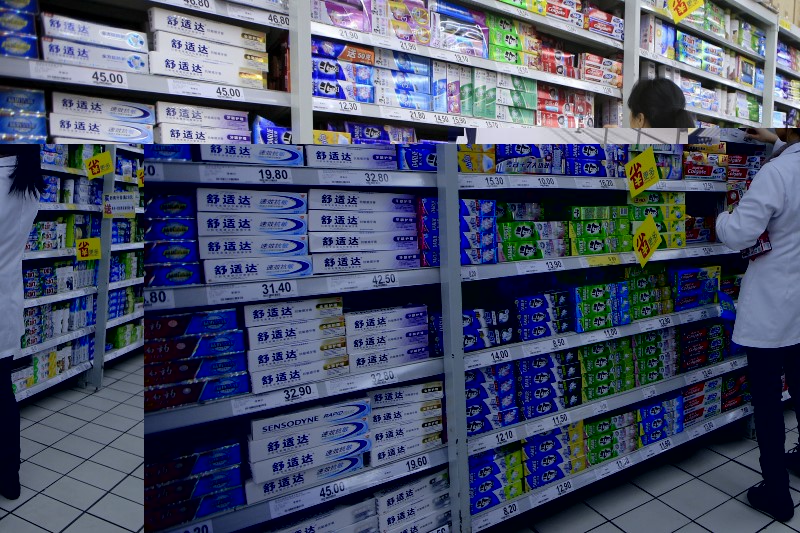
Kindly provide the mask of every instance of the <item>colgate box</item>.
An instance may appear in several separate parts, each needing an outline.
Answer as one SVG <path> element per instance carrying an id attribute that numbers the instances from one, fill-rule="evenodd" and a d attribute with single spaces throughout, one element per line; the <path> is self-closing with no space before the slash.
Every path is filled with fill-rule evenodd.
<path id="1" fill-rule="evenodd" d="M 623 64 L 620 62 L 597 55 L 588 53 L 585 53 L 580 55 L 579 59 L 581 68 L 596 68 L 617 74 L 622 74 Z"/>
<path id="2" fill-rule="evenodd" d="M 609 13 L 605 12 L 594 6 L 590 5 L 583 10 L 584 16 L 590 20 L 594 20 L 603 21 L 624 30 L 624 20 Z"/>
<path id="3" fill-rule="evenodd" d="M 684 164 L 684 179 L 698 179 L 718 181 L 725 181 L 727 176 L 727 170 L 725 166 L 702 165 L 698 165 L 691 163 Z"/>
<path id="4" fill-rule="evenodd" d="M 209 335 L 198 335 L 178 337 L 163 339 L 148 340 L 144 345 L 145 359 L 148 364 L 160 362 L 164 362 L 184 359 L 219 356 L 232 353 L 239 353 L 245 350 L 244 333 L 239 330 Z"/>
<path id="5" fill-rule="evenodd" d="M 209 472 L 241 464 L 241 452 L 239 443 L 231 442 L 220 446 L 216 444 L 212 447 L 201 446 L 196 448 L 190 448 L 179 457 L 173 456 L 167 459 L 145 465 L 145 475 L 147 486 L 152 486 Z"/>
<path id="6" fill-rule="evenodd" d="M 606 71 L 601 69 L 589 67 L 582 68 L 582 78 L 587 81 L 605 84 L 620 88 L 622 85 L 622 75 Z"/>
<path id="7" fill-rule="evenodd" d="M 546 17 L 550 17 L 565 21 L 580 28 L 584 28 L 585 22 L 584 15 L 581 13 L 575 10 L 560 4 L 548 1 L 545 10 Z"/>
<path id="8" fill-rule="evenodd" d="M 201 335 L 235 330 L 239 329 L 237 317 L 235 309 L 224 309 L 226 310 L 211 311 L 156 317 L 157 318 L 148 317 L 145 333 L 145 339 L 158 339 L 188 335 Z"/>
<path id="9" fill-rule="evenodd" d="M 730 180 L 752 180 L 760 170 L 745 167 L 733 166 L 729 166 L 727 170 L 727 178 Z"/>
<path id="10" fill-rule="evenodd" d="M 600 20 L 589 18 L 586 23 L 586 26 L 589 31 L 610 37 L 618 40 L 622 40 L 624 36 L 624 29 L 615 25 L 602 20 Z"/>
<path id="11" fill-rule="evenodd" d="M 540 127 L 565 128 L 574 128 L 579 127 L 579 122 L 578 118 L 574 116 L 545 111 L 537 111 L 537 116 L 536 125 Z"/>

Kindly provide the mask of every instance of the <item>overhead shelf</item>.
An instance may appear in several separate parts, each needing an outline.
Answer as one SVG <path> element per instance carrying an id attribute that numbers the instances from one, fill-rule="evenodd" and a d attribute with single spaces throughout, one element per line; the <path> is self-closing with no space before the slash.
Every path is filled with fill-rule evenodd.
<path id="1" fill-rule="evenodd" d="M 605 178 L 524 174 L 459 174 L 458 178 L 460 190 L 487 189 L 575 189 L 602 190 L 613 190 L 628 191 L 628 181 L 623 178 Z M 651 190 L 666 191 L 727 192 L 727 182 L 721 181 L 695 180 L 661 180 L 649 189 Z"/>
<path id="2" fill-rule="evenodd" d="M 736 124 L 753 127 L 761 127 L 760 123 L 746 119 L 730 116 L 722 113 L 694 108 L 687 108 L 688 111 L 698 116 Z"/>
<path id="3" fill-rule="evenodd" d="M 279 407 L 294 405 L 308 401 L 351 393 L 408 381 L 438 376 L 444 372 L 443 359 L 431 359 L 424 361 L 391 368 L 391 376 L 388 380 L 386 373 L 381 370 L 369 373 L 347 375 L 336 378 L 258 395 L 251 394 L 225 400 L 148 413 L 145 416 L 145 433 L 155 433 L 228 418 L 240 415 L 265 411 Z M 305 386 L 312 391 L 298 399 L 291 391 Z"/>
<path id="4" fill-rule="evenodd" d="M 88 295 L 97 293 L 97 287 L 88 287 L 71 291 L 59 293 L 49 296 L 45 296 L 24 300 L 24 307 L 27 308 L 64 301 L 73 299 Z"/>
<path id="5" fill-rule="evenodd" d="M 32 387 L 15 394 L 16 401 L 18 402 L 40 393 L 48 389 L 82 373 L 90 369 L 93 365 L 93 361 L 89 361 L 80 364 L 52 378 L 37 384 Z"/>

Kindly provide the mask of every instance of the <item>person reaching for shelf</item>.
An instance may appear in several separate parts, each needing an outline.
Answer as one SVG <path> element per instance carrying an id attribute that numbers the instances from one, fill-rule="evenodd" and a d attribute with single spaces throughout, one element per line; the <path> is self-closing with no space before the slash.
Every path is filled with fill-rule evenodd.
<path id="1" fill-rule="evenodd" d="M 790 452 L 784 453 L 785 435 L 782 402 L 781 374 L 785 372 L 791 396 L 800 399 L 800 195 L 794 193 L 798 187 L 800 160 L 800 129 L 782 128 L 773 133 L 766 130 L 751 130 L 750 137 L 777 144 L 773 154 L 754 178 L 750 187 L 732 213 L 723 212 L 717 219 L 716 232 L 721 242 L 738 251 L 755 246 L 767 231 L 771 248 L 752 257 L 742 283 L 732 340 L 747 350 L 748 368 L 763 481 L 748 490 L 748 499 L 752 506 L 780 521 L 787 521 L 794 516 L 794 507 L 790 492 L 787 468 L 800 474 L 800 452 L 797 445 Z"/>

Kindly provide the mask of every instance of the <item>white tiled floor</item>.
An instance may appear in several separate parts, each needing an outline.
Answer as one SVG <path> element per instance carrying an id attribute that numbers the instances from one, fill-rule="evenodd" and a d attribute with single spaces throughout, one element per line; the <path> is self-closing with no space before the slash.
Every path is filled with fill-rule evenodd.
<path id="1" fill-rule="evenodd" d="M 660 464 L 653 464 L 650 470 L 628 471 L 606 480 L 607 484 L 593 490 L 590 486 L 578 498 L 586 499 L 554 507 L 546 514 L 535 510 L 521 517 L 512 526 L 508 523 L 502 531 L 520 533 L 641 533 L 704 533 L 710 532 L 741 533 L 800 533 L 800 507 L 790 522 L 781 524 L 747 505 L 746 489 L 761 480 L 756 441 L 738 436 L 711 435 L 713 440 L 686 444 L 680 454 Z M 795 446 L 799 437 L 794 411 L 787 409 L 785 418 L 787 429 L 786 449 Z M 795 506 L 800 505 L 800 478 L 791 476 Z"/>
<path id="2" fill-rule="evenodd" d="M 22 462 L 20 474 L 22 486 L 22 498 L 13 502 L 0 498 L 0 533 L 122 533 L 143 531 L 143 461 L 144 449 L 143 416 L 143 355 L 135 355 L 110 363 L 105 372 L 104 389 L 93 394 L 87 389 L 74 388 L 59 391 L 24 406 L 22 410 Z"/>

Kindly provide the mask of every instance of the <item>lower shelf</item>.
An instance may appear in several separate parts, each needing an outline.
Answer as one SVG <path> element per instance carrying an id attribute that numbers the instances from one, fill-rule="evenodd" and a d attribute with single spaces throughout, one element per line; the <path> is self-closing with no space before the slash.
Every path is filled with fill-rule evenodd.
<path id="1" fill-rule="evenodd" d="M 24 400 L 56 385 L 61 383 L 66 380 L 76 376 L 90 369 L 93 365 L 93 361 L 88 361 L 70 369 L 63 373 L 55 377 L 41 383 L 37 384 L 30 388 L 22 391 L 15 395 L 17 402 Z"/>
<path id="2" fill-rule="evenodd" d="M 144 339 L 142 339 L 132 344 L 118 349 L 117 349 L 106 352 L 104 359 L 104 363 L 107 363 L 125 355 L 131 352 L 143 347 L 144 343 Z"/>

